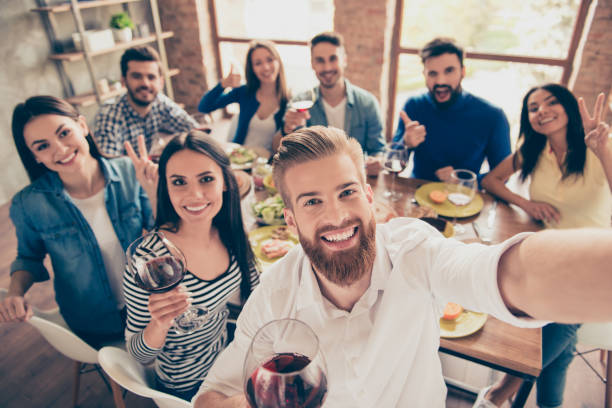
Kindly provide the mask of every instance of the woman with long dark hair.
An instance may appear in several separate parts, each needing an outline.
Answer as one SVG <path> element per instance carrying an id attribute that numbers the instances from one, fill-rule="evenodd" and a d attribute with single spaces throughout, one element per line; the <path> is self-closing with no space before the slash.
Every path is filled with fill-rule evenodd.
<path id="1" fill-rule="evenodd" d="M 609 126 L 602 122 L 604 94 L 598 96 L 593 117 L 588 111 L 582 98 L 578 101 L 567 88 L 556 84 L 549 84 L 531 89 L 525 96 L 521 115 L 520 146 L 517 152 L 502 162 L 483 179 L 482 186 L 489 192 L 520 207 L 535 219 L 543 221 L 548 228 L 566 228 L 591 227 L 610 228 L 612 212 L 612 143 L 609 139 Z M 574 355 L 578 325 L 552 323 L 542 329 L 542 370 L 537 381 L 537 402 L 539 407 L 557 407 L 562 405 L 567 369 Z M 500 382 L 481 391 L 474 407 L 485 408 L 500 405 L 518 390 L 522 380 L 506 374 Z M 529 200 L 511 192 L 504 184 L 514 172 L 520 172 L 520 180 L 530 179 Z"/>
<path id="2" fill-rule="evenodd" d="M 160 158 L 155 227 L 185 255 L 187 272 L 180 286 L 168 292 L 150 294 L 137 286 L 129 272 L 124 273 L 124 287 L 127 306 L 127 347 L 129 352 L 144 365 L 155 361 L 158 388 L 188 400 L 195 394 L 215 359 L 226 345 L 228 338 L 226 325 L 228 300 L 237 293 L 244 302 L 259 281 L 253 254 L 244 229 L 241 213 L 239 190 L 227 156 L 213 138 L 200 131 L 194 130 L 173 138 L 164 149 Z M 180 334 L 172 330 L 174 319 L 185 311 L 190 304 L 202 306 L 214 312 L 202 327 L 189 334 Z M 136 251 L 149 250 L 154 252 L 159 246 L 147 240 Z"/>
<path id="3" fill-rule="evenodd" d="M 282 126 L 282 121 L 289 97 L 282 60 L 274 44 L 269 41 L 254 41 L 250 43 L 247 53 L 245 69 L 246 85 L 240 85 L 240 74 L 234 71 L 233 65 L 229 73 L 219 84 L 204 95 L 198 106 L 199 112 L 208 113 L 236 102 L 241 106 L 233 142 L 247 146 L 262 147 L 272 153 L 272 144 L 274 136 Z M 232 88 L 228 92 L 224 93 L 227 88 Z"/>
<path id="4" fill-rule="evenodd" d="M 49 254 L 53 268 L 55 294 L 62 316 L 74 332 L 95 347 L 122 338 L 125 325 L 125 313 L 122 284 L 126 247 L 153 223 L 152 212 L 147 195 L 137 180 L 135 169 L 128 158 L 108 159 L 101 155 L 94 141 L 84 118 L 67 102 L 51 96 L 35 96 L 16 106 L 13 113 L 12 128 L 15 145 L 31 183 L 13 197 L 9 214 L 15 226 L 18 246 L 16 259 L 11 265 L 11 278 L 8 297 L 0 305 L 0 322 L 24 321 L 32 317 L 32 310 L 23 297 L 34 282 L 48 280 L 50 276 L 43 263 L 45 256 Z"/>

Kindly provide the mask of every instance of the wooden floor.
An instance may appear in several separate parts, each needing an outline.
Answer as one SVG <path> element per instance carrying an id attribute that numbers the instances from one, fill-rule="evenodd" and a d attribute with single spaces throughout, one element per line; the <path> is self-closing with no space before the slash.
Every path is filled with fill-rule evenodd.
<path id="1" fill-rule="evenodd" d="M 72 402 L 73 362 L 60 354 L 47 343 L 34 328 L 27 324 L 0 324 L 0 407 L 5 408 L 48 407 L 70 407 Z M 578 408 L 603 408 L 604 385 L 580 358 L 575 358 L 570 367 L 565 396 L 565 407 Z M 443 356 L 444 374 L 477 387 L 481 387 L 491 383 L 499 376 L 497 372 L 453 357 Z M 10 222 L 8 215 L 8 205 L 0 206 L 0 287 L 8 287 L 9 277 L 9 267 L 15 255 L 16 243 L 14 228 Z M 95 371 L 81 376 L 81 385 L 79 401 L 79 407 L 113 407 L 112 395 L 103 381 Z M 27 294 L 27 299 L 35 306 L 44 309 L 54 306 L 52 286 L 50 282 L 36 284 Z M 472 397 L 449 391 L 447 402 L 447 408 L 470 408 L 473 402 Z M 126 406 L 135 408 L 156 407 L 153 402 L 128 393 L 126 397 Z M 588 355 L 589 361 L 603 374 L 598 352 Z M 535 408 L 535 392 L 532 391 L 526 407 Z"/>

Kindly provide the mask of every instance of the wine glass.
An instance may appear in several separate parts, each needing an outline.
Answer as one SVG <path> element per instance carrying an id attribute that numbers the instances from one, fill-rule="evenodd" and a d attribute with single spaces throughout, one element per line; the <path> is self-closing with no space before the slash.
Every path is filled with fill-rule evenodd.
<path id="1" fill-rule="evenodd" d="M 473 200 L 478 186 L 476 174 L 470 170 L 462 169 L 453 170 L 447 183 L 447 188 L 448 194 L 447 198 L 449 202 L 458 207 L 466 206 Z M 461 234 L 465 232 L 465 228 L 461 224 L 457 224 L 457 218 L 455 214 L 453 221 L 453 226 L 456 233 Z"/>
<path id="2" fill-rule="evenodd" d="M 137 286 L 151 293 L 163 293 L 171 290 L 181 282 L 185 274 L 186 261 L 181 251 L 158 230 L 144 235 L 132 242 L 126 251 L 128 270 Z M 179 333 L 184 334 L 191 333 L 204 324 L 209 318 L 208 308 L 201 306 L 192 306 L 186 311 L 175 319 L 174 330 Z"/>
<path id="3" fill-rule="evenodd" d="M 383 193 L 383 196 L 387 198 L 391 201 L 398 201 L 403 194 L 394 190 L 395 181 L 398 173 L 399 173 L 405 169 L 408 161 L 409 153 L 405 146 L 402 142 L 395 142 L 387 145 L 384 153 L 383 166 L 385 170 L 392 174 L 392 178 L 391 187 Z"/>
<path id="4" fill-rule="evenodd" d="M 295 98 L 291 100 L 289 104 L 289 108 L 295 110 L 299 112 L 304 112 L 310 109 L 314 104 L 316 100 L 316 94 L 313 88 L 310 88 L 305 91 L 298 94 Z"/>
<path id="5" fill-rule="evenodd" d="M 287 408 L 291 407 L 310 408 L 317 408 L 322 406 L 327 394 L 327 371 L 325 359 L 321 351 L 318 339 L 313 330 L 305 323 L 299 320 L 287 318 L 270 322 L 258 330 L 253 338 L 244 363 L 243 380 L 246 398 L 251 408 Z"/>

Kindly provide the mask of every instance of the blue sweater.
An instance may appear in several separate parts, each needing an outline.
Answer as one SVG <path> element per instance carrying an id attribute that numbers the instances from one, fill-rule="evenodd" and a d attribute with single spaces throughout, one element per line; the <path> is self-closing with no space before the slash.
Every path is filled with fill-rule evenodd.
<path id="1" fill-rule="evenodd" d="M 246 85 L 241 86 L 226 93 L 220 82 L 219 84 L 206 93 L 202 98 L 198 106 L 199 111 L 205 113 L 209 113 L 215 110 L 226 106 L 232 103 L 239 103 L 240 109 L 236 131 L 233 140 L 234 143 L 243 144 L 246 138 L 250 122 L 260 105 L 256 98 L 255 93 L 249 91 Z M 274 118 L 277 131 L 282 126 L 282 122 L 286 107 L 287 101 L 281 101 L 279 109 Z"/>
<path id="2" fill-rule="evenodd" d="M 426 132 L 425 141 L 413 149 L 414 153 L 413 177 L 430 180 L 436 180 L 435 171 L 446 166 L 451 166 L 456 169 L 469 169 L 479 175 L 479 181 L 485 174 L 479 174 L 482 163 L 487 158 L 491 170 L 511 153 L 509 135 L 509 124 L 503 111 L 483 99 L 463 91 L 448 109 L 439 109 L 429 93 L 409 98 L 403 109 L 410 118 L 425 126 Z M 404 124 L 400 119 L 393 141 L 403 140 Z"/>

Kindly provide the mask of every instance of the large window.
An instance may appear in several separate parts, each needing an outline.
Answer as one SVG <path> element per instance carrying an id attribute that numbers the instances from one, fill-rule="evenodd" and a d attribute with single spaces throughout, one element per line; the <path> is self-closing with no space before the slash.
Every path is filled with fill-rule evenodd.
<path id="1" fill-rule="evenodd" d="M 440 0 L 433 2 L 426 0 L 398 0 L 404 12 L 395 21 L 400 27 L 394 62 L 397 74 L 395 89 L 391 89 L 390 105 L 395 113 L 393 118 L 388 118 L 387 125 L 394 131 L 397 124 L 397 113 L 408 97 L 426 91 L 418 50 L 428 41 L 439 36 L 452 37 L 465 47 L 467 54 L 464 62 L 467 72 L 462 86 L 467 90 L 503 108 L 511 124 L 511 135 L 514 141 L 517 136 L 522 97 L 530 87 L 548 82 L 568 83 L 571 67 L 587 12 L 591 0 L 540 0 L 524 1 Z"/>

